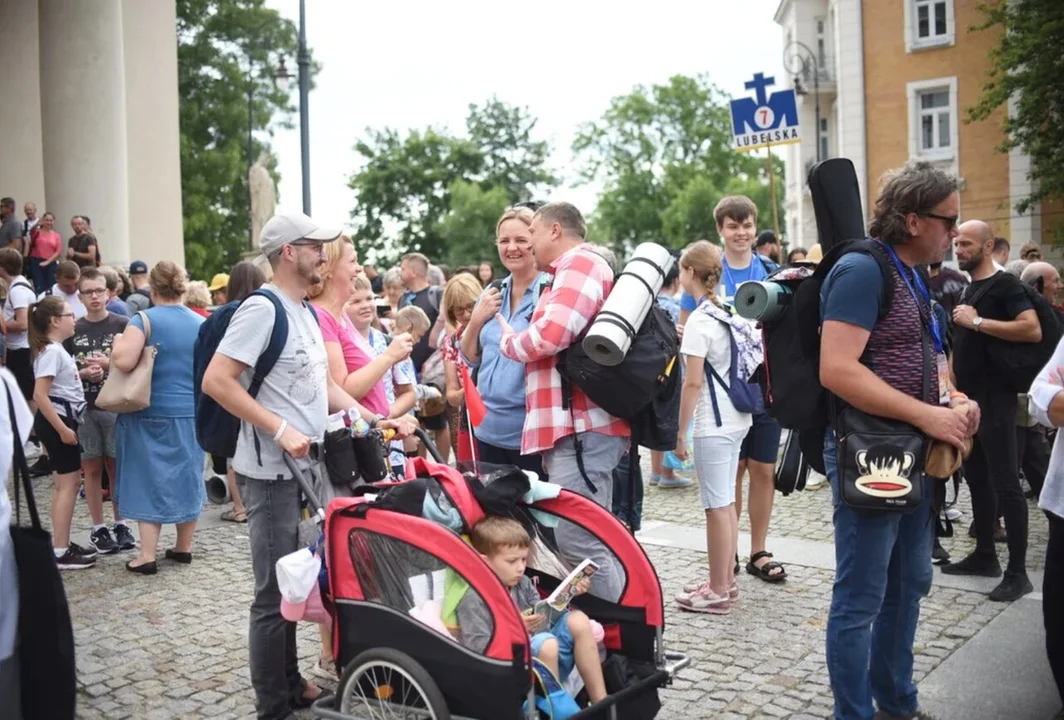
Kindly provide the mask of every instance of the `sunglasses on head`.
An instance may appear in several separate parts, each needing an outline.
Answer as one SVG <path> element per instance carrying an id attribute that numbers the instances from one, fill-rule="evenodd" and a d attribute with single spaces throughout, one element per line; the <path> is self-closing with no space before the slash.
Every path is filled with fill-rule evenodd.
<path id="1" fill-rule="evenodd" d="M 534 201 L 524 201 L 522 202 L 515 203 L 508 208 L 508 210 L 514 210 L 524 208 L 530 209 L 534 212 L 538 211 L 545 203 Z"/>

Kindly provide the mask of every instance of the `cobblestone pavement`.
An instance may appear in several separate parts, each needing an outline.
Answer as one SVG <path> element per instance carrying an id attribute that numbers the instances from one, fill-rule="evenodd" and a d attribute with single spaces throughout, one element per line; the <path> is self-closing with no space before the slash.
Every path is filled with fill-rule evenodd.
<path id="1" fill-rule="evenodd" d="M 217 717 L 236 718 L 255 717 L 247 665 L 247 617 L 252 585 L 246 527 L 218 521 L 221 508 L 208 506 L 194 544 L 194 561 L 189 567 L 161 561 L 158 576 L 134 576 L 122 568 L 130 553 L 102 558 L 95 569 L 64 574 L 77 640 L 80 699 L 79 717 L 113 720 Z M 662 719 L 715 718 L 829 718 L 832 701 L 823 656 L 825 622 L 833 577 L 829 571 L 791 565 L 787 583 L 772 587 L 743 574 L 740 607 L 726 618 L 680 613 L 671 603 L 667 612 L 666 645 L 692 655 L 693 662 L 663 694 Z M 1005 606 L 991 603 L 979 593 L 936 587 L 924 603 L 917 641 L 916 673 L 918 681 L 984 627 Z M 831 541 L 830 490 L 826 487 L 777 501 L 772 535 Z M 704 574 L 704 553 L 651 546 L 647 550 L 659 573 L 667 601 L 687 580 Z M 698 527 L 702 520 L 695 489 L 661 491 L 648 487 L 645 516 Z M 317 631 L 304 624 L 300 629 L 301 666 L 306 672 L 317 660 Z M 1039 511 L 1032 510 L 1031 559 L 1039 567 L 1044 553 L 1045 523 Z M 85 544 L 90 526 L 83 501 L 77 504 L 74 539 Z M 38 496 L 46 508 L 50 480 L 37 480 Z M 952 549 L 957 552 L 970 545 L 963 525 Z M 160 549 L 173 542 L 173 528 L 164 528 Z"/>

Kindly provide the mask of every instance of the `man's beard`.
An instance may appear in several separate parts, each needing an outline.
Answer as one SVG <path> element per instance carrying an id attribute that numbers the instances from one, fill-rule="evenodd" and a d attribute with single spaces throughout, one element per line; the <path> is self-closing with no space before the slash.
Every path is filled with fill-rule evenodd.
<path id="1" fill-rule="evenodd" d="M 985 254 L 981 251 L 972 256 L 967 262 L 958 260 L 958 265 L 960 269 L 966 272 L 970 272 L 980 266 L 984 260 Z"/>

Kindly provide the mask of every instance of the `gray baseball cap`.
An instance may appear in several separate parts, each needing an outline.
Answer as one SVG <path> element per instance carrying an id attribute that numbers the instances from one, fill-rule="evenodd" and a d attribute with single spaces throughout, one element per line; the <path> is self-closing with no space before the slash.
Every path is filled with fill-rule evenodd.
<path id="1" fill-rule="evenodd" d="M 259 242 L 260 251 L 267 256 L 272 255 L 287 245 L 301 240 L 316 241 L 324 243 L 333 241 L 341 235 L 343 229 L 339 227 L 323 227 L 303 213 L 289 213 L 274 216 L 264 225 L 260 233 Z"/>

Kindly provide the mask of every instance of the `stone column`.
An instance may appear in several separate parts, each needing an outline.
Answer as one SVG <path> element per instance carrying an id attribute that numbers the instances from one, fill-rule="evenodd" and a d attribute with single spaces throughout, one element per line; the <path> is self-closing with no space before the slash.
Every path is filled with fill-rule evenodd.
<path id="1" fill-rule="evenodd" d="M 175 0 L 122 0 L 122 32 L 124 39 L 125 103 L 128 155 L 130 259 L 140 259 L 150 264 L 163 259 L 184 263 L 180 152 L 179 107 Z"/>
<path id="2" fill-rule="evenodd" d="M 117 264 L 129 261 L 129 235 L 125 89 L 121 0 L 48 0 L 39 4 L 40 78 L 44 173 L 48 196 L 48 209 L 57 214 L 57 227 L 66 236 L 70 235 L 69 220 L 73 214 L 89 215 L 106 264 Z M 151 228 L 139 228 L 143 232 L 151 232 Z"/>
<path id="3" fill-rule="evenodd" d="M 0 135 L 3 145 L 0 151 L 0 196 L 12 196 L 16 201 L 19 218 L 26 201 L 33 201 L 38 207 L 39 213 L 46 211 L 41 126 L 41 89 L 39 81 L 38 0 L 1 0 L 0 5 L 0 28 L 4 28 L 3 41 L 0 45 L 0 68 L 3 68 L 3 100 L 0 104 Z"/>

